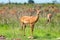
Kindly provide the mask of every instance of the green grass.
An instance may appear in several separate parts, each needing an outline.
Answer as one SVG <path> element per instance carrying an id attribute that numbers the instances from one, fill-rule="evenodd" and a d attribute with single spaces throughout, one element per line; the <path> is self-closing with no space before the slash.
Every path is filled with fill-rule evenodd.
<path id="1" fill-rule="evenodd" d="M 36 24 L 35 24 L 33 36 L 36 38 L 34 39 L 31 40 L 56 40 L 58 39 L 55 39 L 60 37 L 60 14 L 56 14 L 58 15 L 55 15 L 52 19 L 51 23 L 47 24 L 46 25 L 46 20 L 48 19 L 44 18 L 40 18 Z M 28 39 L 28 36 L 30 36 L 30 26 L 28 25 L 26 29 L 26 36 L 23 36 L 23 31 L 21 30 L 21 26 L 20 26 L 18 21 L 16 19 L 12 19 L 15 17 L 11 17 L 13 18 L 9 19 L 10 23 L 8 24 L 1 24 L 0 22 L 0 35 L 4 35 L 7 39 L 8 40 L 10 40 L 14 38 L 20 38 L 22 40 L 30 40 L 32 39 Z M 28 5 L 28 4 L 27 5 L 23 5 L 25 6 L 28 7 L 31 7 L 35 6 L 30 4 L 29 5 L 29 6 Z M 8 5 L 10 8 L 12 8 L 14 5 L 13 4 Z M 22 5 L 18 5 L 18 6 L 17 5 L 14 6 L 16 6 L 18 7 L 19 6 L 22 6 Z M 47 5 L 43 4 L 45 5 L 43 6 L 49 6 Z M 2 6 L 8 6 L 6 5 L 4 5 Z M 59 3 L 58 6 L 60 6 Z M 1 18 L 0 17 L 0 19 L 1 19 Z"/>
<path id="2" fill-rule="evenodd" d="M 41 40 L 39 39 L 44 40 L 56 40 L 56 38 L 60 37 L 60 26 L 59 28 L 60 25 L 58 20 L 57 23 L 55 18 L 51 23 L 44 25 L 46 20 L 45 18 L 40 18 L 39 21 L 35 24 L 34 33 L 34 37 L 36 38 L 32 40 L 36 40 L 35 39 L 37 40 Z M 31 40 L 27 38 L 29 37 L 27 36 L 30 36 L 30 28 L 31 27 L 27 26 L 26 31 L 26 36 L 23 36 L 23 32 L 20 27 L 22 26 L 19 27 L 17 21 L 16 23 L 12 23 L 8 25 L 9 24 L 0 24 L 0 35 L 3 35 L 10 40 L 13 38 L 19 38 L 23 40 Z M 59 18 L 59 20 L 60 20 L 60 19 Z"/>

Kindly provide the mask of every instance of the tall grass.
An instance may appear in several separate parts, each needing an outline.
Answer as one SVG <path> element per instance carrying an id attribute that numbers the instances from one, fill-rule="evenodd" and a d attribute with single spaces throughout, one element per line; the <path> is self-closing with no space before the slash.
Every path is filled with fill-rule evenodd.
<path id="1" fill-rule="evenodd" d="M 48 24 L 46 24 L 46 21 L 47 19 L 43 17 L 40 17 L 40 18 L 36 24 L 35 25 L 34 30 L 34 34 L 33 32 L 35 39 L 33 39 L 33 40 L 37 39 L 35 40 L 58 40 L 56 38 L 60 37 L 60 14 L 59 13 L 53 17 L 52 21 Z M 0 35 L 3 35 L 9 40 L 16 38 L 20 38 L 22 40 L 31 40 L 26 37 L 30 36 L 30 27 L 31 26 L 27 25 L 26 32 L 26 36 L 23 36 L 23 30 L 21 30 L 21 26 L 19 20 L 17 20 L 12 16 L 10 20 L 9 18 L 9 23 L 7 24 L 1 24 L 0 22 Z M 30 5 L 28 6 L 32 7 L 34 6 Z M 27 3 L 27 5 L 28 5 L 28 4 Z"/>
<path id="2" fill-rule="evenodd" d="M 46 19 L 42 18 L 39 19 L 39 21 L 35 24 L 35 28 L 34 28 L 34 36 L 37 40 L 40 40 L 41 39 L 41 40 L 48 40 L 48 39 L 52 39 L 53 40 L 54 38 L 60 37 L 60 24 L 59 24 L 60 22 L 57 19 L 52 20 L 51 23 L 44 25 L 46 21 Z M 22 40 L 30 40 L 27 38 L 30 35 L 30 27 L 28 25 L 26 29 L 26 36 L 25 37 L 23 36 L 23 31 L 22 30 L 20 30 L 20 28 L 21 26 L 18 26 L 20 24 L 16 22 L 13 22 L 11 24 L 0 24 L 0 35 L 4 35 L 6 38 L 21 38 Z M 57 20 L 57 23 L 56 20 Z M 59 20 L 60 20 L 60 19 Z M 24 39 L 23 39 L 24 38 Z"/>

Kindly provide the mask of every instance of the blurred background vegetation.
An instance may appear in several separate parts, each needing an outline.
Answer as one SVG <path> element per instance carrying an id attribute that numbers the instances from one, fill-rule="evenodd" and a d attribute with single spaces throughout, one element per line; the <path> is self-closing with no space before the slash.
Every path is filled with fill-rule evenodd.
<path id="1" fill-rule="evenodd" d="M 59 3 L 57 3 L 54 0 L 53 3 L 42 3 L 42 4 L 35 4 L 33 0 L 29 0 L 28 3 L 24 3 L 22 4 L 22 3 L 12 3 L 9 1 L 9 3 L 4 4 L 0 3 L 0 35 L 4 35 L 7 38 L 7 40 L 10 40 L 14 38 L 20 38 L 21 40 L 30 40 L 27 38 L 30 35 L 30 28 L 28 24 L 26 29 L 26 37 L 23 36 L 23 31 L 19 29 L 21 29 L 20 27 L 22 26 L 20 26 L 20 19 L 19 18 L 25 15 L 30 16 L 30 13 L 32 16 L 35 16 L 36 14 L 35 11 L 32 11 L 32 13 L 30 12 L 30 10 L 29 10 L 31 7 L 32 9 L 37 9 L 38 7 L 41 10 L 40 18 L 39 18 L 38 22 L 36 24 L 34 29 L 34 36 L 36 38 L 36 40 L 40 40 L 41 39 L 41 40 L 58 40 L 56 38 L 59 38 L 60 37 L 60 4 Z M 47 21 L 47 14 L 50 13 L 53 15 L 52 20 L 49 24 L 46 24 L 46 21 Z M 54 7 L 54 8 L 50 8 L 50 7 Z M 33 40 L 35 40 L 34 38 Z M 47 10 L 49 10 L 47 11 Z M 10 39 L 10 38 L 12 38 Z"/>

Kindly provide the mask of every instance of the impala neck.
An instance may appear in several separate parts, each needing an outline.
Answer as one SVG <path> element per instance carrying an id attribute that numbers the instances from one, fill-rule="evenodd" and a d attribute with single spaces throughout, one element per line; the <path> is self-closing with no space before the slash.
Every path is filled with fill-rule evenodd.
<path id="1" fill-rule="evenodd" d="M 39 14 L 36 14 L 36 20 L 37 22 L 39 18 Z"/>

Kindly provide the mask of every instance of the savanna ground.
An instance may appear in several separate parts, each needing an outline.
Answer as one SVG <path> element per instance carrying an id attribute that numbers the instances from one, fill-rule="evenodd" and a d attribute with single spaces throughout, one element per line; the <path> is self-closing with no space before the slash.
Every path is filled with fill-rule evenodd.
<path id="1" fill-rule="evenodd" d="M 35 27 L 34 27 L 34 33 L 33 33 L 35 38 L 34 39 L 28 39 L 28 37 L 30 35 L 30 26 L 28 24 L 26 29 L 26 36 L 23 36 L 23 31 L 21 30 L 21 26 L 19 21 L 19 17 L 21 16 L 21 14 L 19 14 L 19 13 L 21 13 L 25 15 L 24 13 L 25 13 L 24 11 L 27 10 L 28 8 L 33 8 L 34 6 L 37 6 L 37 4 L 32 4 L 31 6 L 30 4 L 9 4 L 9 5 L 7 4 L 0 5 L 1 10 L 3 7 L 9 7 L 9 8 L 7 8 L 7 10 L 11 10 L 11 9 L 17 10 L 18 12 L 15 12 L 15 13 L 18 13 L 18 15 L 17 14 L 9 14 L 8 11 L 5 11 L 4 14 L 5 16 L 1 16 L 1 15 L 3 15 L 3 14 L 0 14 L 0 35 L 4 35 L 6 37 L 6 40 L 11 40 L 11 39 L 20 38 L 21 40 L 57 40 L 57 38 L 60 38 L 60 13 L 59 12 L 58 13 L 54 14 L 54 16 L 52 17 L 52 21 L 49 24 L 46 24 L 46 20 L 48 19 L 45 16 L 42 17 L 40 14 L 40 17 L 37 23 L 35 24 Z M 42 9 L 41 10 L 46 7 L 48 7 L 49 5 L 52 5 L 52 4 L 38 4 L 38 5 L 42 5 Z M 60 9 L 60 4 L 55 4 L 55 6 L 57 6 Z M 7 21 L 6 19 L 8 19 Z M 3 19 L 4 21 L 2 21 Z M 2 18 L 2 17 L 4 17 Z M 25 8 L 25 9 L 24 8 Z M 27 12 L 26 12 L 27 13 Z M 45 12 L 44 12 L 45 13 Z M 5 14 L 6 14 L 6 15 Z M 8 22 L 8 23 L 7 23 Z"/>

